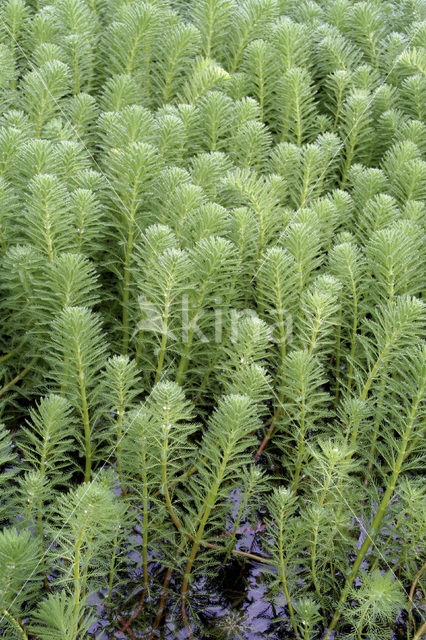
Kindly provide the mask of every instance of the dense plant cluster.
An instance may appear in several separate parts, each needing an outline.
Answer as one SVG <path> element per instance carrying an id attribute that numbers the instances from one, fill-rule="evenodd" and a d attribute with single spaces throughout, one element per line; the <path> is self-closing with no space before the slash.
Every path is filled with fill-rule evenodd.
<path id="1" fill-rule="evenodd" d="M 91 636 L 97 617 L 110 618 L 105 637 L 157 637 L 165 610 L 174 611 L 179 637 L 208 637 L 193 599 L 199 579 L 214 579 L 232 561 L 259 565 L 270 602 L 284 603 L 276 627 L 279 638 L 389 639 L 399 619 L 409 640 L 422 638 L 425 583 L 424 415 L 426 382 L 424 289 L 426 164 L 426 4 L 421 0 L 3 0 L 0 9 L 0 284 L 1 291 L 0 380 L 1 433 L 0 633 L 3 639 L 74 640 Z M 260 528 L 254 549 L 245 545 L 242 528 Z"/>

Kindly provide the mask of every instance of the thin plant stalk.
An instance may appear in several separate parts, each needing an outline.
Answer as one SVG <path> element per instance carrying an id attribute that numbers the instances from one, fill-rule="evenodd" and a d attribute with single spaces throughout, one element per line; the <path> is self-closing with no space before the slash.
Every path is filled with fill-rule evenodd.
<path id="1" fill-rule="evenodd" d="M 380 503 L 370 529 L 357 555 L 351 571 L 347 578 L 339 600 L 326 634 L 324 640 L 329 640 L 332 632 L 340 619 L 342 611 L 353 583 L 358 574 L 361 564 L 370 548 L 374 544 L 380 529 L 382 521 L 385 516 L 405 459 L 410 438 L 415 422 L 415 418 L 419 405 L 421 394 L 418 394 L 416 400 L 413 404 L 407 422 L 407 426 L 402 437 L 401 447 L 390 479 L 382 499 Z"/>
<path id="2" fill-rule="evenodd" d="M 24 629 L 19 622 L 10 612 L 5 609 L 1 609 L 1 613 L 4 617 L 16 630 L 19 634 L 21 638 L 21 640 L 28 640 L 28 637 Z"/>
<path id="3" fill-rule="evenodd" d="M 108 586 L 107 601 L 109 607 L 111 604 L 112 591 L 113 587 L 114 574 L 116 563 L 117 552 L 118 544 L 118 537 L 120 528 L 120 524 L 118 524 L 116 530 L 113 542 L 113 548 L 111 557 L 111 561 L 109 573 Z"/>

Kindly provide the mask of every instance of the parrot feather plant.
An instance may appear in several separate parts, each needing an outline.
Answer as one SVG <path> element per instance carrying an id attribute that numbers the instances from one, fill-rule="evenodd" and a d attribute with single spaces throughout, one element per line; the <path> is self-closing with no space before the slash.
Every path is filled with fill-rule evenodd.
<path id="1" fill-rule="evenodd" d="M 79 640 L 83 638 L 235 638 L 261 637 L 306 640 L 378 640 L 401 637 L 419 640 L 425 635 L 425 336 L 426 125 L 425 0 L 3 0 L 0 7 L 0 428 L 0 635 L 7 640 Z"/>

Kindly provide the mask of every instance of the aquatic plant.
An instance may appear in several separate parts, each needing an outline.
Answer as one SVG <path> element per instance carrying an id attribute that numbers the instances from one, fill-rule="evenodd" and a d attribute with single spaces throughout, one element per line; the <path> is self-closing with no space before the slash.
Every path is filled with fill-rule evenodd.
<path id="1" fill-rule="evenodd" d="M 97 622 L 105 626 L 105 636 L 158 638 L 166 613 L 180 637 L 247 638 L 248 616 L 235 603 L 214 629 L 207 629 L 201 590 L 217 589 L 230 568 L 255 566 L 262 581 L 262 596 L 275 614 L 270 637 L 382 639 L 401 626 L 408 640 L 420 640 L 423 634 L 425 521 L 424 462 L 426 367 L 425 251 L 426 137 L 425 3 L 419 0 L 6 0 L 0 5 L 0 465 L 0 633 L 5 639 L 70 640 L 96 636 Z"/>

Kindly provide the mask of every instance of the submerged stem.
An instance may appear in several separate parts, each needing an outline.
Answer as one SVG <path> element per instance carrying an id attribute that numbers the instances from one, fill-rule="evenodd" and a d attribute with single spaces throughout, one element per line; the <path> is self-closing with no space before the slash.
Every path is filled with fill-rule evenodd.
<path id="1" fill-rule="evenodd" d="M 0 389 L 0 397 L 3 395 L 12 387 L 29 373 L 33 364 L 37 361 L 38 356 L 34 356 L 31 360 L 27 367 L 25 368 L 18 374 L 8 383 Z"/>
<path id="2" fill-rule="evenodd" d="M 1 612 L 4 617 L 18 632 L 23 640 L 28 640 L 28 637 L 24 629 L 16 618 L 8 611 L 6 609 L 2 609 Z"/>
<path id="3" fill-rule="evenodd" d="M 421 391 L 417 396 L 409 415 L 406 429 L 403 436 L 400 450 L 394 466 L 394 469 L 369 531 L 357 555 L 351 571 L 347 578 L 335 611 L 327 631 L 323 640 L 329 640 L 332 632 L 340 619 L 342 611 L 353 583 L 358 573 L 360 566 L 371 546 L 375 541 L 380 530 L 381 524 L 386 512 L 400 474 L 403 463 L 406 457 L 407 448 L 413 427 L 421 396 Z"/>

